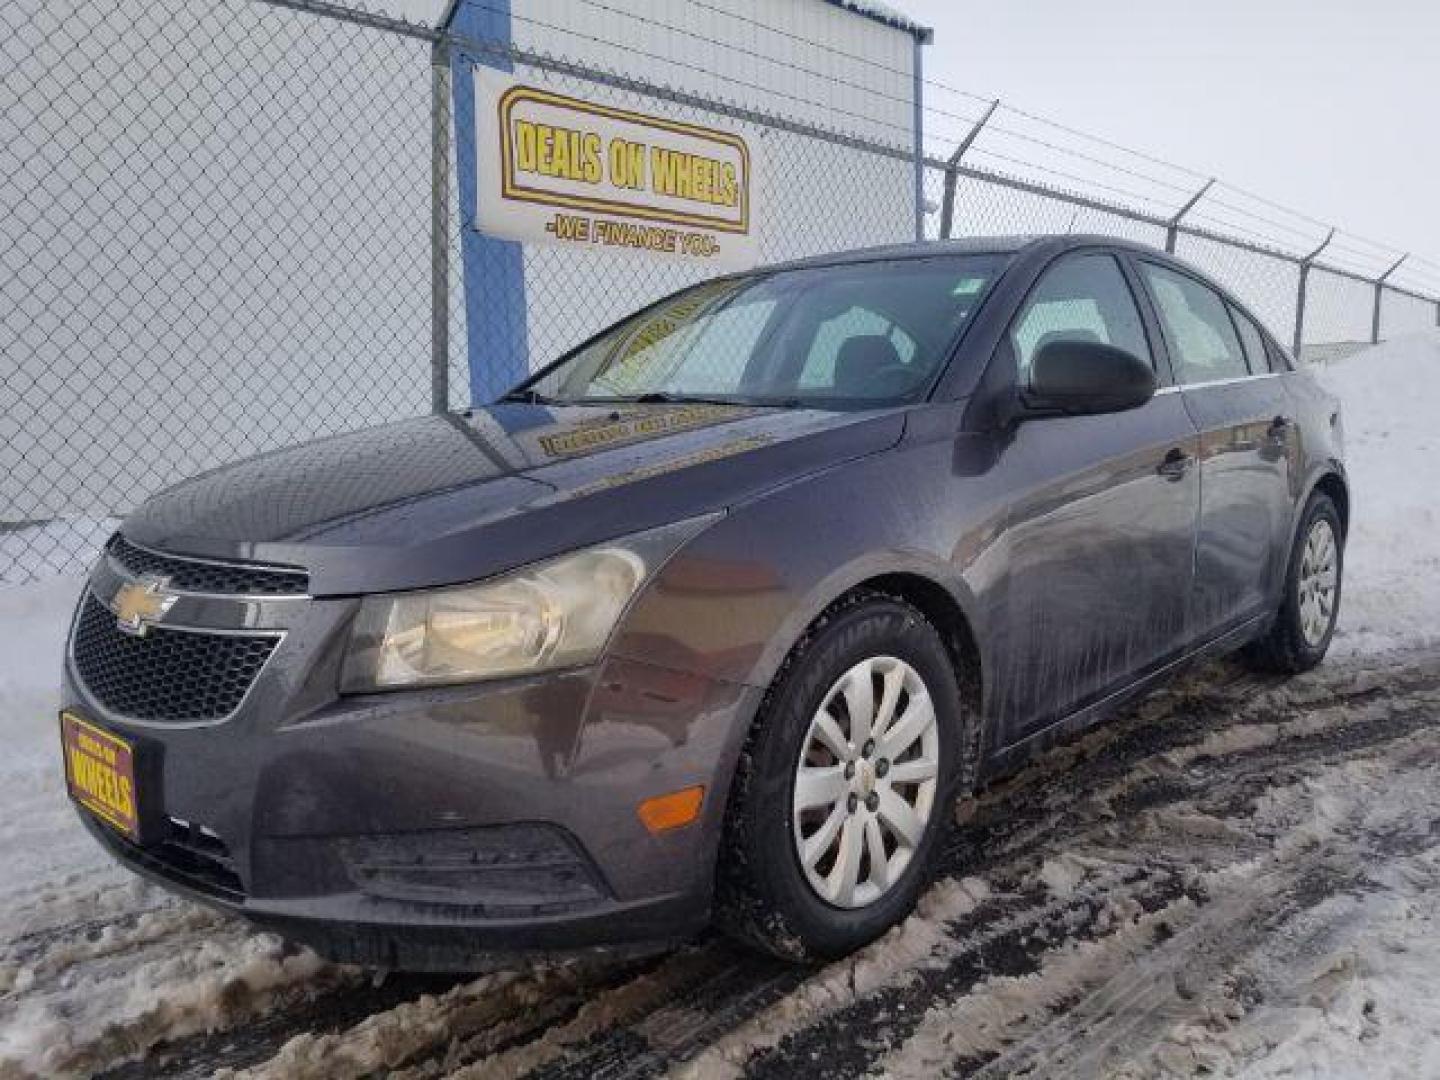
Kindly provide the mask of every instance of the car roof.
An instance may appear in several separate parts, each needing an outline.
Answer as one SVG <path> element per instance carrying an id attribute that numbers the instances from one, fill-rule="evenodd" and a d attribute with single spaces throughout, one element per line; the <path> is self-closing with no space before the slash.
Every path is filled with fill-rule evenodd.
<path id="1" fill-rule="evenodd" d="M 1055 253 L 1072 248 L 1099 245 L 1124 248 L 1146 253 L 1163 255 L 1159 248 L 1109 235 L 1065 233 L 1061 234 L 1028 234 L 919 241 L 854 249 L 771 264 L 764 269 L 773 270 L 844 265 L 868 262 L 931 257 L 938 255 L 1013 255 L 1042 249 Z"/>

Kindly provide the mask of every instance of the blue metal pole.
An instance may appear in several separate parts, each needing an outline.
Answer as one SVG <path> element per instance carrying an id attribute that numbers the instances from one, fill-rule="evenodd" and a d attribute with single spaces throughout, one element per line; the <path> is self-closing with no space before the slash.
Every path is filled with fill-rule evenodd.
<path id="1" fill-rule="evenodd" d="M 457 183 L 460 218 L 467 349 L 471 404 L 487 403 L 529 374 L 527 317 L 522 244 L 485 235 L 476 229 L 477 175 L 476 105 L 473 67 L 478 63 L 508 71 L 512 66 L 503 54 L 470 55 L 459 41 L 451 51 L 452 62 Z M 457 0 L 441 28 L 462 38 L 508 47 L 511 43 L 510 0 Z"/>

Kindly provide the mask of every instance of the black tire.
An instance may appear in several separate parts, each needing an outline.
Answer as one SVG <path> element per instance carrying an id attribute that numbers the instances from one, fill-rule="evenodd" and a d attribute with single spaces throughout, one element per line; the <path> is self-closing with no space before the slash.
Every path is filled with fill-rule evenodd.
<path id="1" fill-rule="evenodd" d="M 1315 667 L 1324 657 L 1332 640 L 1343 592 L 1344 546 L 1345 535 L 1339 514 L 1332 499 L 1322 491 L 1316 490 L 1311 494 L 1297 530 L 1288 561 L 1283 597 L 1274 621 L 1267 633 L 1244 650 L 1244 655 L 1251 665 L 1261 670 L 1285 674 L 1297 674 Z M 1334 600 L 1324 634 L 1316 642 L 1308 640 L 1302 626 L 1300 599 L 1302 559 L 1306 543 L 1317 521 L 1323 520 L 1331 527 L 1335 543 L 1335 583 Z"/>
<path id="2" fill-rule="evenodd" d="M 749 735 L 732 786 L 717 874 L 716 921 L 722 930 L 746 944 L 789 960 L 808 961 L 838 958 L 871 941 L 907 915 L 932 875 L 936 849 L 953 819 L 953 803 L 970 734 L 952 659 L 937 631 L 920 612 L 897 598 L 863 591 L 846 597 L 820 617 L 791 653 L 771 687 Z M 940 748 L 935 798 L 922 837 L 906 867 L 881 895 L 862 908 L 836 907 L 820 897 L 807 880 L 792 837 L 792 803 L 796 766 L 813 717 L 835 682 L 861 660 L 888 655 L 904 661 L 920 676 L 934 704 Z"/>

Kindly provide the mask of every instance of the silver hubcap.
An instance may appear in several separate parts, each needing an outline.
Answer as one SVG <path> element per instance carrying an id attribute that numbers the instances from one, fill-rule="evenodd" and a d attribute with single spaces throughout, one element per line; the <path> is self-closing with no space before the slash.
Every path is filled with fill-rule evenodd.
<path id="1" fill-rule="evenodd" d="M 1298 590 L 1298 605 L 1301 629 L 1307 643 L 1312 647 L 1318 646 L 1324 639 L 1334 618 L 1338 579 L 1337 550 L 1334 532 L 1328 521 L 1321 519 L 1314 522 L 1306 539 L 1299 573 Z"/>
<path id="2" fill-rule="evenodd" d="M 823 900 L 842 908 L 861 908 L 881 897 L 902 874 L 921 841 L 933 808 L 938 783 L 940 744 L 934 705 L 924 682 L 910 665 L 891 656 L 867 658 L 844 673 L 831 688 L 811 721 L 796 768 L 793 802 L 793 832 L 797 853 L 810 885 Z"/>

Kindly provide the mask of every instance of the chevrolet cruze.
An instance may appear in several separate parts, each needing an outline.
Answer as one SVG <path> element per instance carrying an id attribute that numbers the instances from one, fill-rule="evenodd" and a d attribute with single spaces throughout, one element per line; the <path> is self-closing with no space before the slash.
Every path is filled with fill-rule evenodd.
<path id="1" fill-rule="evenodd" d="M 68 790 L 97 841 L 133 870 L 347 961 L 410 969 L 471 968 L 514 953 L 650 947 L 683 939 L 711 922 L 762 948 L 797 959 L 835 957 L 875 937 L 907 913 L 923 886 L 957 799 L 1199 657 L 1242 648 L 1253 661 L 1291 673 L 1318 663 L 1334 633 L 1350 504 L 1337 407 L 1233 296 L 1172 256 L 1110 238 L 1070 237 L 899 246 L 820 258 L 716 279 L 678 292 L 601 332 L 494 403 L 291 447 L 203 474 L 147 501 L 108 543 L 80 600 L 69 639 L 61 723 Z"/>

